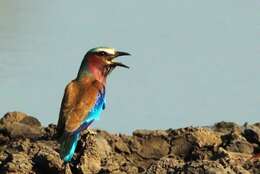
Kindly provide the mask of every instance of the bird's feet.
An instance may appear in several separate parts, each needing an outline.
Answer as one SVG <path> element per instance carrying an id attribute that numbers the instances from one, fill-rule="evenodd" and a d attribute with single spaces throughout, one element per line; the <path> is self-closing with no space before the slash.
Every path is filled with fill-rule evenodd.
<path id="1" fill-rule="evenodd" d="M 92 129 L 87 129 L 86 132 L 87 135 L 93 136 L 97 135 L 96 131 L 90 130 Z"/>
<path id="2" fill-rule="evenodd" d="M 63 170 L 62 174 L 72 174 L 72 173 L 69 163 L 64 164 L 66 163 L 62 164 L 64 165 L 64 172 Z"/>

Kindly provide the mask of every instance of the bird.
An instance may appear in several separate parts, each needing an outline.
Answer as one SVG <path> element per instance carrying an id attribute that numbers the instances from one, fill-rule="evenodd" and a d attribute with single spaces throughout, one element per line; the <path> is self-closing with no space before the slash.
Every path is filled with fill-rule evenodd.
<path id="1" fill-rule="evenodd" d="M 64 91 L 64 95 L 61 104 L 58 122 L 57 127 L 57 137 L 60 143 L 60 156 L 62 160 L 66 163 L 71 161 L 75 151 L 81 132 L 89 127 L 95 120 L 99 120 L 101 113 L 106 107 L 106 83 L 108 75 L 117 67 L 129 68 L 130 67 L 120 62 L 115 61 L 116 58 L 120 56 L 127 56 L 131 55 L 128 52 L 118 51 L 116 49 L 109 47 L 95 47 L 97 48 L 90 49 L 85 55 L 80 66 L 78 73 L 75 79 L 68 83 Z"/>

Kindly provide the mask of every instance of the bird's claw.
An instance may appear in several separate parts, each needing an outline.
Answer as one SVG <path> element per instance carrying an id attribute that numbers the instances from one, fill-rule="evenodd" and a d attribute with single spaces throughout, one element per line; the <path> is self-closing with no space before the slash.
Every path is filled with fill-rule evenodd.
<path id="1" fill-rule="evenodd" d="M 87 129 L 86 132 L 87 136 L 88 135 L 94 136 L 98 134 L 94 131 L 90 129 Z"/>

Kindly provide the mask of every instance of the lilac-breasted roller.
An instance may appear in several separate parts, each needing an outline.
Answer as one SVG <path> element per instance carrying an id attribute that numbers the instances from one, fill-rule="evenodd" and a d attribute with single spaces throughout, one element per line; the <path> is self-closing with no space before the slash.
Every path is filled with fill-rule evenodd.
<path id="1" fill-rule="evenodd" d="M 57 130 L 57 134 L 59 138 L 61 146 L 60 147 L 60 155 L 64 162 L 69 162 L 72 158 L 77 145 L 77 142 L 79 138 L 80 132 L 87 128 L 94 121 L 99 119 L 101 113 L 105 108 L 105 93 L 106 79 L 108 75 L 114 68 L 118 66 L 122 67 L 129 68 L 129 67 L 119 62 L 114 61 L 115 58 L 120 56 L 131 55 L 126 52 L 116 51 L 115 49 L 106 47 L 98 47 L 92 49 L 87 52 L 82 61 L 77 77 L 73 80 L 66 86 L 61 106 L 58 123 Z"/>

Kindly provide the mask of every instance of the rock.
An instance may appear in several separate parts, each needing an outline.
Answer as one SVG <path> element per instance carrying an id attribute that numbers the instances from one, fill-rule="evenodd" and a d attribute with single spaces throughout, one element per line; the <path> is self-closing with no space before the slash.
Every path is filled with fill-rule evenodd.
<path id="1" fill-rule="evenodd" d="M 85 174 L 98 173 L 101 169 L 101 157 L 105 157 L 107 152 L 108 154 L 110 149 L 107 144 L 106 140 L 102 139 L 102 137 L 100 137 L 96 139 L 95 140 L 93 136 L 89 136 L 88 134 L 84 134 L 82 137 L 81 142 L 83 145 L 83 152 L 80 158 L 80 163 L 79 161 L 78 168 L 79 168 L 81 173 Z M 104 149 L 101 148 L 103 147 Z"/>
<path id="2" fill-rule="evenodd" d="M 4 142 L 8 142 L 10 140 L 8 136 L 4 136 L 3 134 L 0 134 L 0 145 L 6 143 Z"/>
<path id="3" fill-rule="evenodd" d="M 133 136 L 142 137 L 150 137 L 148 136 L 157 137 L 162 137 L 166 138 L 168 137 L 168 133 L 166 131 L 162 130 L 154 130 L 150 131 L 152 130 L 148 130 L 138 129 L 140 130 L 136 130 L 133 132 Z"/>
<path id="4" fill-rule="evenodd" d="M 44 128 L 43 131 L 44 133 L 42 138 L 46 139 L 47 140 L 51 140 L 57 138 L 55 137 L 56 135 L 56 125 L 52 124 L 49 124 L 48 127 Z"/>
<path id="5" fill-rule="evenodd" d="M 248 126 L 244 131 L 243 134 L 246 139 L 251 143 L 255 143 L 260 145 L 260 127 L 259 127 L 255 125 L 250 125 L 252 126 Z"/>
<path id="6" fill-rule="evenodd" d="M 216 146 L 220 145 L 222 141 L 221 140 L 220 135 L 217 134 L 212 131 L 212 130 L 204 128 L 200 128 L 191 133 L 191 139 L 193 139 L 193 142 L 197 144 L 199 147 L 208 146 Z"/>
<path id="7" fill-rule="evenodd" d="M 80 165 L 79 168 L 81 173 L 86 174 L 98 173 L 101 169 L 101 159 L 95 156 L 96 157 L 92 157 L 85 155 L 83 155 L 80 161 Z"/>
<path id="8" fill-rule="evenodd" d="M 255 174 L 259 174 L 260 172 L 260 160 L 258 159 L 254 161 L 250 161 L 252 160 L 246 162 L 245 164 L 244 162 L 243 168 L 250 173 Z"/>
<path id="9" fill-rule="evenodd" d="M 238 166 L 243 164 L 247 161 L 251 159 L 252 155 L 248 154 L 245 154 L 237 152 L 231 152 L 226 150 L 222 148 L 220 148 L 219 147 L 218 152 L 222 158 L 218 158 L 224 160 L 223 162 L 222 160 L 222 164 L 226 162 L 226 165 L 230 165 L 232 164 L 234 166 Z"/>
<path id="10" fill-rule="evenodd" d="M 41 127 L 41 125 L 40 121 L 35 118 L 31 116 L 26 115 L 25 113 L 19 112 L 9 112 L 5 114 L 0 120 L 0 124 L 5 125 L 11 124 L 10 125 L 18 122 L 22 124 L 29 125 L 27 126 Z"/>
<path id="11" fill-rule="evenodd" d="M 189 142 L 187 137 L 183 136 L 180 136 L 172 140 L 171 145 L 171 150 L 170 155 L 172 156 L 176 156 L 182 159 L 187 159 L 190 155 L 193 149 L 194 149 L 194 144 L 193 146 L 192 142 Z"/>
<path id="12" fill-rule="evenodd" d="M 254 173 L 260 173 L 260 155 L 256 155 L 260 152 L 259 135 L 260 124 L 247 125 L 242 128 L 237 124 L 229 122 L 221 122 L 212 127 L 197 128 L 191 127 L 178 129 L 160 130 L 138 130 L 134 131 L 132 136 L 121 134 L 111 134 L 105 131 L 101 130 L 88 131 L 82 132 L 76 151 L 70 163 L 64 164 L 59 155 L 59 144 L 56 139 L 56 125 L 51 124 L 47 127 L 42 127 L 38 120 L 25 114 L 17 112 L 13 112 L 5 115 L 0 121 L 0 173 L 27 173 L 31 174 L 46 173 L 54 173 L 70 174 L 74 173 L 89 174 L 126 174 L 130 173 L 155 174 L 180 174 L 184 173 L 191 174 L 195 173 L 216 174 L 228 173 L 230 174 L 241 173 L 245 174 Z"/>
<path id="13" fill-rule="evenodd" d="M 164 157 L 166 158 L 161 158 L 160 160 L 155 162 L 147 169 L 146 173 L 149 174 L 164 174 L 173 173 L 175 172 L 185 164 L 182 160 L 178 160 L 171 158 Z"/>
<path id="14" fill-rule="evenodd" d="M 251 144 L 245 141 L 234 141 L 233 143 L 226 147 L 227 150 L 233 152 L 238 152 L 242 153 L 251 154 L 254 152 L 254 146 Z"/>
<path id="15" fill-rule="evenodd" d="M 164 156 L 166 156 L 169 152 L 170 145 L 163 139 L 159 137 L 151 137 L 153 138 L 142 139 L 136 138 L 136 141 L 138 144 L 137 154 L 141 156 L 142 158 L 151 159 L 159 159 Z"/>
<path id="16" fill-rule="evenodd" d="M 231 132 L 231 133 L 224 135 L 220 138 L 222 138 L 222 146 L 229 151 L 233 152 L 237 152 L 251 154 L 254 152 L 254 145 L 248 142 L 242 135 L 237 133 L 238 132 Z"/>
<path id="17" fill-rule="evenodd" d="M 31 173 L 33 167 L 32 162 L 29 158 L 28 155 L 23 152 L 18 152 L 20 153 L 16 153 L 10 154 L 8 155 L 7 159 L 5 159 L 2 169 L 0 169 L 1 173 L 17 173 L 26 174 Z"/>
<path id="18" fill-rule="evenodd" d="M 239 125 L 235 123 L 231 122 L 227 122 L 224 121 L 216 123 L 213 127 L 213 130 L 216 131 L 223 133 L 236 132 L 241 132 L 241 129 Z"/>
<path id="19" fill-rule="evenodd" d="M 42 173 L 46 173 L 59 174 L 62 170 L 63 172 L 63 162 L 60 158 L 58 153 L 51 148 L 47 146 L 43 147 L 45 148 L 40 149 L 38 153 L 35 154 L 33 158 L 33 162 L 35 163 L 35 167 L 36 167 L 38 172 Z"/>
<path id="20" fill-rule="evenodd" d="M 183 167 L 178 168 L 176 173 L 181 172 L 188 174 L 195 174 L 199 173 L 204 174 L 235 174 L 233 170 L 229 168 L 230 167 L 225 168 L 219 163 L 217 161 L 213 161 L 204 160 L 200 161 L 195 161 L 189 162 L 182 166 Z"/>
<path id="21" fill-rule="evenodd" d="M 8 112 L 4 117 L 0 119 L 0 124 L 1 130 L 0 132 L 6 134 L 10 137 L 13 138 L 20 137 L 33 138 L 37 138 L 43 135 L 43 133 L 41 129 L 41 124 L 36 118 L 32 117 L 20 112 Z"/>
<path id="22" fill-rule="evenodd" d="M 127 144 L 121 139 L 119 138 L 115 143 L 115 151 L 119 151 L 117 152 L 122 153 L 130 154 L 130 149 L 129 149 Z"/>
<path id="23" fill-rule="evenodd" d="M 260 128 L 260 122 L 256 122 L 258 123 L 254 123 L 253 126 Z"/>

